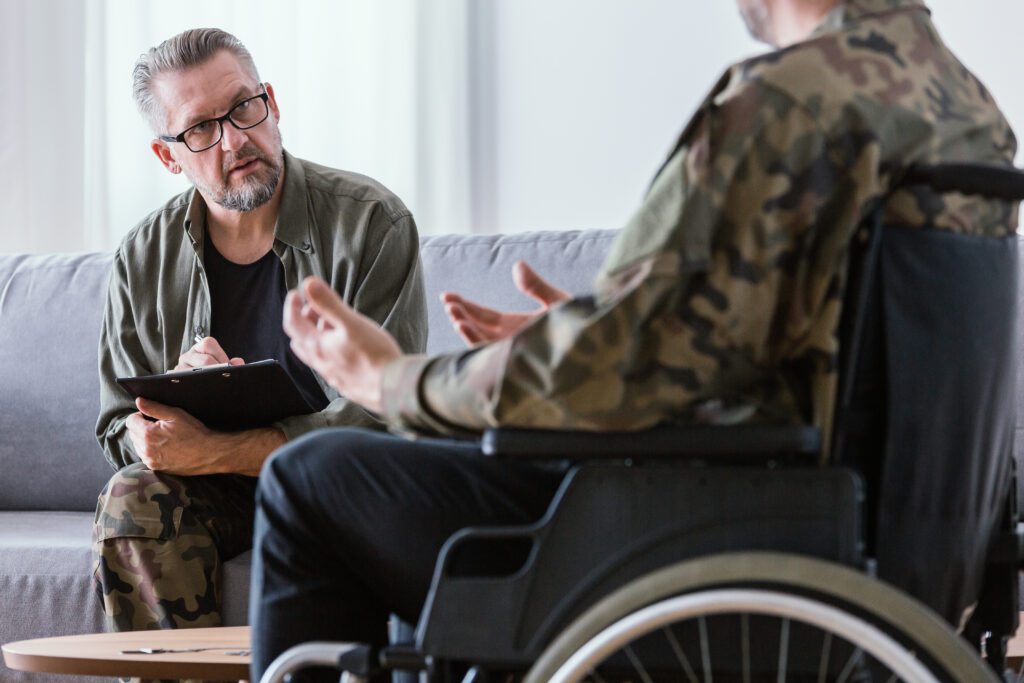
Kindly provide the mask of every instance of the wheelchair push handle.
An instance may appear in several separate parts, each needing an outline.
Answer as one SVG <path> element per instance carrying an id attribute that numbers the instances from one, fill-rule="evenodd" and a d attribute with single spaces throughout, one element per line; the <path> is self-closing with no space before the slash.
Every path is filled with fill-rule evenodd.
<path id="1" fill-rule="evenodd" d="M 1010 201 L 1024 201 L 1024 170 L 1012 167 L 975 163 L 944 163 L 932 165 L 915 165 L 910 167 L 900 182 L 901 186 L 924 185 L 940 193 L 954 192 Z"/>

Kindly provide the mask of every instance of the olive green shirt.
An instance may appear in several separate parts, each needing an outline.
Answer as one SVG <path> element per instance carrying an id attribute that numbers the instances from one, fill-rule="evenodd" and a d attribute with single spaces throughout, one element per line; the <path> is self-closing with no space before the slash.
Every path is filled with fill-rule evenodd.
<path id="1" fill-rule="evenodd" d="M 992 236 L 1010 235 L 1016 224 L 1015 205 L 893 188 L 911 164 L 963 161 L 1011 165 L 1017 148 L 1014 135 L 986 88 L 945 46 L 920 0 L 848 0 L 833 10 L 805 42 L 733 65 L 718 81 L 684 131 L 636 214 L 616 239 L 591 296 L 555 306 L 511 338 L 436 358 L 408 357 L 387 366 L 382 394 L 386 419 L 395 429 L 446 434 L 471 433 L 495 426 L 593 430 L 635 430 L 666 422 L 805 422 L 821 427 L 828 444 L 837 381 L 838 327 L 846 282 L 847 250 L 859 223 L 883 202 L 888 222 Z"/>
<path id="2" fill-rule="evenodd" d="M 406 353 L 423 352 L 427 337 L 426 305 L 419 259 L 418 233 L 413 217 L 398 197 L 370 178 L 297 159 L 285 152 L 284 186 L 272 249 L 282 262 L 287 287 L 295 288 L 307 275 L 326 279 L 346 302 L 387 329 Z M 175 197 L 147 217 L 126 236 L 114 256 L 99 346 L 100 412 L 95 432 L 107 458 L 115 470 L 138 460 L 125 427 L 126 418 L 136 410 L 132 397 L 115 383 L 115 378 L 161 373 L 175 368 L 181 354 L 193 346 L 195 335 L 206 336 L 210 328 L 210 296 L 203 268 L 206 204 L 195 188 Z M 380 427 L 379 419 L 345 398 L 313 372 L 330 403 L 319 413 L 289 418 L 274 424 L 290 439 L 317 428 L 342 425 Z"/>

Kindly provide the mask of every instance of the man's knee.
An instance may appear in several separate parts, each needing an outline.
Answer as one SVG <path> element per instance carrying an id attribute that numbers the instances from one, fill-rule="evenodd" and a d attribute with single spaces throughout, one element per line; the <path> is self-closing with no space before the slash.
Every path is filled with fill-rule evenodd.
<path id="1" fill-rule="evenodd" d="M 112 627 L 119 631 L 188 625 L 217 625 L 219 621 L 215 582 L 219 564 L 217 550 L 207 529 L 185 511 L 190 499 L 183 479 L 150 470 L 140 465 L 132 465 L 115 473 L 99 496 L 93 533 L 94 579 L 98 595 Z"/>
<path id="2" fill-rule="evenodd" d="M 187 494 L 179 478 L 150 470 L 139 462 L 120 470 L 113 475 L 98 497 L 93 536 L 94 544 L 112 538 L 144 538 L 160 540 L 167 540 L 177 537 Z"/>

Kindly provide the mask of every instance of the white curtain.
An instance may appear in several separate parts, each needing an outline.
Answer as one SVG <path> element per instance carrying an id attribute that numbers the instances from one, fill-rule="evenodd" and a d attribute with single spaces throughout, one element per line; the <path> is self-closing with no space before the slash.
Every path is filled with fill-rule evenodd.
<path id="1" fill-rule="evenodd" d="M 172 3 L 149 0 L 0 0 L 1 82 L 6 89 L 0 149 L 0 190 L 7 215 L 0 220 L 0 252 L 100 250 L 113 248 L 127 230 L 170 197 L 188 187 L 181 177 L 166 173 L 148 148 L 152 135 L 135 110 L 131 95 L 131 69 L 139 53 L 186 28 L 215 25 L 237 35 L 252 52 L 262 79 L 274 85 L 282 112 L 281 128 L 286 149 L 299 157 L 372 176 L 397 193 L 415 214 L 423 233 L 463 232 L 471 229 L 469 72 L 469 0 L 306 0 L 289 4 L 274 0 L 182 0 Z"/>
<path id="2" fill-rule="evenodd" d="M 82 213 L 83 201 L 82 168 L 84 156 L 81 102 L 85 95 L 80 65 L 85 42 L 81 26 L 84 16 L 84 5 L 76 0 L 43 0 L 31 3 L 18 0 L 0 0 L 0 252 L 41 251 L 77 251 L 86 248 Z M 80 69 L 68 68 L 76 63 Z M 69 65 L 68 56 L 75 56 Z"/>

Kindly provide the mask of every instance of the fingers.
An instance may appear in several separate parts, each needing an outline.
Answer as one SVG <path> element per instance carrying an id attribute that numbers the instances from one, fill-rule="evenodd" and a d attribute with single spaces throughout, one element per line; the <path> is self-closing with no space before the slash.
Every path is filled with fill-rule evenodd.
<path id="1" fill-rule="evenodd" d="M 479 320 L 471 317 L 466 311 L 464 303 L 453 301 L 445 305 L 445 310 L 455 331 L 467 345 L 472 346 L 488 338 L 492 332 L 491 328 L 484 329 Z"/>
<path id="2" fill-rule="evenodd" d="M 457 333 L 464 341 L 469 346 L 473 346 L 489 339 L 478 328 L 471 324 L 466 322 L 453 323 Z"/>
<path id="3" fill-rule="evenodd" d="M 313 277 L 307 277 L 303 283 L 303 291 L 305 295 L 306 301 L 312 312 L 332 325 L 345 325 L 353 320 L 357 315 L 326 282 L 319 278 Z"/>
<path id="4" fill-rule="evenodd" d="M 283 327 L 290 340 L 290 347 L 297 357 L 308 366 L 316 369 L 320 330 L 317 329 L 316 316 L 309 311 L 309 307 L 302 302 L 302 296 L 299 291 L 293 290 L 287 295 L 284 309 L 283 322 Z"/>
<path id="5" fill-rule="evenodd" d="M 136 406 L 142 415 L 147 416 L 162 421 L 173 421 L 180 418 L 183 412 L 180 409 L 171 407 L 142 397 L 136 399 Z"/>
<path id="6" fill-rule="evenodd" d="M 504 314 L 494 309 L 486 307 L 463 298 L 457 294 L 449 292 L 442 293 L 441 301 L 445 303 L 446 314 L 455 321 L 453 313 L 465 318 L 473 317 L 478 323 L 492 325 L 500 323 Z"/>
<path id="7" fill-rule="evenodd" d="M 230 359 L 229 364 L 235 366 L 244 365 L 245 363 L 244 359 L 238 357 L 234 357 Z"/>
<path id="8" fill-rule="evenodd" d="M 301 295 L 297 290 L 292 290 L 287 294 L 283 314 L 283 327 L 288 336 L 293 339 L 305 336 L 315 331 L 315 324 L 303 312 L 304 306 Z"/>
<path id="9" fill-rule="evenodd" d="M 150 423 L 142 414 L 137 412 L 128 416 L 125 423 L 126 428 L 130 434 L 137 438 L 141 438 Z"/>
<path id="10" fill-rule="evenodd" d="M 213 363 L 225 363 L 229 362 L 229 358 L 217 340 L 212 337 L 206 337 L 193 346 L 192 350 L 196 352 L 213 358 Z"/>
<path id="11" fill-rule="evenodd" d="M 520 291 L 547 307 L 572 298 L 569 294 L 547 282 L 523 261 L 517 261 L 513 268 L 513 280 Z"/>
<path id="12" fill-rule="evenodd" d="M 211 365 L 228 363 L 229 359 L 217 340 L 212 337 L 205 337 L 186 352 L 180 356 L 178 363 L 174 369 L 179 370 L 190 368 L 197 368 Z"/>

